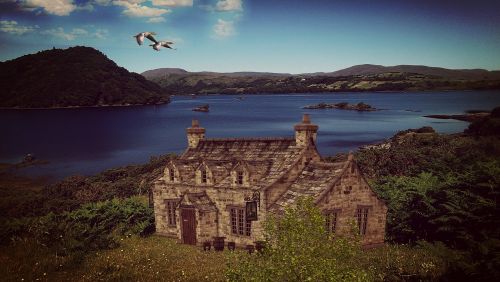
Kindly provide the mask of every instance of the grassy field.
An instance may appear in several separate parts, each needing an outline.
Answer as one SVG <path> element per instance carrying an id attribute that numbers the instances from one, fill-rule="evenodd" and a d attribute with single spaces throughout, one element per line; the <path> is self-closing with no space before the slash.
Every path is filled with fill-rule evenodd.
<path id="1" fill-rule="evenodd" d="M 234 253 L 228 251 L 220 252 L 210 251 L 204 252 L 201 247 L 179 244 L 173 239 L 153 235 L 145 238 L 135 236 L 122 239 L 118 248 L 93 252 L 82 255 L 77 253 L 66 256 L 60 256 L 41 246 L 32 240 L 17 241 L 14 245 L 0 247 L 0 276 L 2 281 L 226 281 L 225 273 L 230 259 L 234 264 L 239 260 L 254 260 L 260 258 L 255 254 L 250 257 L 244 250 L 238 250 Z M 381 280 L 399 281 L 414 277 L 426 278 L 424 280 L 437 280 L 445 270 L 444 262 L 425 249 L 408 247 L 403 245 L 389 245 L 375 249 L 365 250 L 363 255 L 356 260 L 357 265 L 371 272 L 369 280 Z"/>
<path id="2" fill-rule="evenodd" d="M 0 276 L 2 281 L 33 281 L 37 280 L 48 281 L 156 281 L 160 280 L 167 281 L 223 281 L 226 262 L 228 252 L 205 252 L 199 247 L 184 245 L 178 245 L 173 239 L 157 236 L 152 236 L 145 238 L 135 237 L 123 238 L 119 248 L 95 252 L 82 256 L 76 254 L 66 257 L 58 256 L 32 241 L 22 241 L 10 246 L 0 248 Z"/>

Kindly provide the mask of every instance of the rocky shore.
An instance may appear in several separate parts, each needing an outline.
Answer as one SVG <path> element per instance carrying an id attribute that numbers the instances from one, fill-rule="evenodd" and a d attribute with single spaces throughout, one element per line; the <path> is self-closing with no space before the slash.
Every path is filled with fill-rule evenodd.
<path id="1" fill-rule="evenodd" d="M 455 115 L 444 115 L 440 114 L 434 115 L 427 115 L 423 117 L 438 119 L 453 119 L 462 121 L 471 122 L 477 121 L 484 118 L 485 117 L 489 116 L 491 114 L 488 112 L 479 112 L 475 113 L 470 113 Z"/>
<path id="2" fill-rule="evenodd" d="M 350 104 L 346 102 L 337 103 L 333 104 L 329 104 L 323 102 L 318 104 L 305 106 L 303 109 L 338 109 L 345 110 L 366 111 L 375 111 L 379 110 L 375 108 L 370 105 L 361 102 L 357 104 Z"/>
<path id="3" fill-rule="evenodd" d="M 209 105 L 207 104 L 200 106 L 193 109 L 192 110 L 192 111 L 205 112 L 209 112 Z"/>

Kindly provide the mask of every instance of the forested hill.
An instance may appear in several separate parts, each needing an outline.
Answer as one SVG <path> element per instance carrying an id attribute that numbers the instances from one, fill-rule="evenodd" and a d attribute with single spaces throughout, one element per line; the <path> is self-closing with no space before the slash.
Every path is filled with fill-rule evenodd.
<path id="1" fill-rule="evenodd" d="M 98 50 L 88 47 L 77 46 L 66 49 L 55 49 L 42 51 L 35 54 L 26 55 L 12 60 L 0 63 L 0 107 L 13 108 L 47 108 L 85 106 L 137 105 L 169 103 L 168 91 L 153 82 L 147 80 L 139 74 L 131 73 L 124 68 L 120 67 Z"/>
<path id="2" fill-rule="evenodd" d="M 373 65 L 359 65 L 334 72 L 322 73 L 289 74 L 284 73 L 246 72 L 223 73 L 211 72 L 189 72 L 182 69 L 166 68 L 151 70 L 141 73 L 147 78 L 159 84 L 173 94 L 245 94 L 268 93 L 304 93 L 327 92 L 368 91 L 412 91 L 435 90 L 467 90 L 500 89 L 500 71 L 490 71 L 479 69 L 459 70 L 422 66 L 403 65 L 388 67 Z"/>

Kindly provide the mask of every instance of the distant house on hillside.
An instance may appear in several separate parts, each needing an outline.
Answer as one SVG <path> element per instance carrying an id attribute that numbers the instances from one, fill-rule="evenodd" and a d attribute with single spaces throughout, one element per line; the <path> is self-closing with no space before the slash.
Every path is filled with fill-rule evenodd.
<path id="1" fill-rule="evenodd" d="M 326 225 L 330 231 L 340 234 L 348 231 L 350 222 L 357 222 L 364 245 L 378 244 L 384 242 L 387 207 L 376 195 L 365 181 L 351 154 L 346 160 L 332 163 L 322 161 L 315 144 L 318 126 L 311 123 L 308 115 L 304 115 L 302 122 L 295 126 L 295 138 L 272 137 L 266 138 L 234 138 L 212 139 L 205 138 L 205 131 L 194 119 L 191 127 L 187 129 L 188 148 L 179 158 L 170 162 L 166 167 L 163 175 L 155 184 L 153 193 L 156 228 L 158 234 L 178 238 L 180 242 L 188 244 L 201 244 L 206 241 L 212 241 L 214 237 L 225 237 L 227 241 L 233 241 L 240 246 L 250 244 L 262 239 L 262 223 L 268 213 L 281 213 L 286 206 L 293 205 L 299 196 L 311 196 L 326 216 Z"/>

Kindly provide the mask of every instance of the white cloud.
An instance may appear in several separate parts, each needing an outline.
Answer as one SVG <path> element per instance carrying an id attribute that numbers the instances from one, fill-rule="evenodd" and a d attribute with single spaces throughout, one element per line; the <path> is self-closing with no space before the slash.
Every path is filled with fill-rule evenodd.
<path id="1" fill-rule="evenodd" d="M 121 0 L 117 1 L 113 1 L 113 4 L 116 5 L 121 6 L 127 8 L 123 11 L 123 15 L 124 14 L 131 17 L 158 17 L 166 13 L 170 13 L 170 10 L 166 9 L 150 7 L 146 6 L 140 5 L 137 3 L 129 3 L 133 1 L 128 1 Z"/>
<path id="2" fill-rule="evenodd" d="M 172 7 L 185 6 L 193 6 L 193 0 L 152 0 L 152 4 L 155 6 L 168 6 Z"/>
<path id="3" fill-rule="evenodd" d="M 66 40 L 71 41 L 75 40 L 78 37 L 85 36 L 89 34 L 87 30 L 79 28 L 75 28 L 70 32 L 65 32 L 63 27 L 59 27 L 58 28 L 46 30 L 42 31 L 41 34 L 48 35 L 49 35 Z"/>
<path id="4" fill-rule="evenodd" d="M 150 23 L 159 23 L 164 22 L 166 21 L 164 17 L 151 17 L 153 18 L 149 18 L 147 22 Z"/>
<path id="5" fill-rule="evenodd" d="M 242 0 L 219 0 L 216 5 L 216 10 L 219 11 L 239 11 L 243 10 L 242 5 Z"/>
<path id="6" fill-rule="evenodd" d="M 90 12 L 94 10 L 94 7 L 91 2 L 88 2 L 83 5 L 79 6 L 77 6 L 76 10 L 81 10 L 88 11 Z"/>
<path id="7" fill-rule="evenodd" d="M 113 0 L 93 0 L 93 3 L 103 6 L 107 6 L 112 4 Z"/>
<path id="8" fill-rule="evenodd" d="M 93 35 L 97 38 L 102 39 L 106 39 L 109 34 L 109 31 L 106 29 L 97 29 Z"/>
<path id="9" fill-rule="evenodd" d="M 219 38 L 223 38 L 231 36 L 235 34 L 234 22 L 232 21 L 227 21 L 220 19 L 219 18 L 217 22 L 214 26 L 214 29 L 215 37 Z"/>
<path id="10" fill-rule="evenodd" d="M 3 20 L 1 21 L 0 22 L 0 31 L 16 35 L 24 35 L 22 34 L 33 32 L 37 27 L 38 29 L 38 25 L 32 26 L 24 26 L 18 25 L 17 21 L 13 21 Z"/>
<path id="11" fill-rule="evenodd" d="M 68 15 L 77 8 L 73 0 L 25 0 L 20 2 L 21 6 L 26 9 L 31 10 L 38 8 L 43 8 L 46 13 L 61 16 L 66 16 Z"/>
<path id="12" fill-rule="evenodd" d="M 72 41 L 78 38 L 83 38 L 81 37 L 89 38 L 93 37 L 99 39 L 106 39 L 110 32 L 106 29 L 98 28 L 93 31 L 89 31 L 85 29 L 81 28 L 74 28 L 70 31 L 66 32 L 62 27 L 55 28 L 46 30 L 40 32 L 40 34 L 47 35 L 62 39 L 69 41 Z"/>

